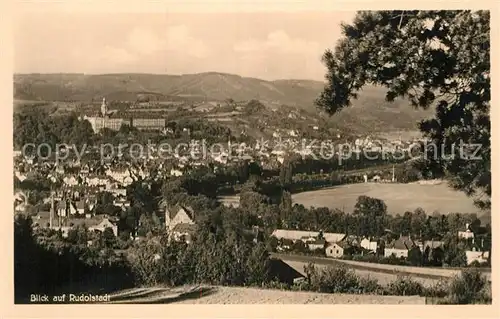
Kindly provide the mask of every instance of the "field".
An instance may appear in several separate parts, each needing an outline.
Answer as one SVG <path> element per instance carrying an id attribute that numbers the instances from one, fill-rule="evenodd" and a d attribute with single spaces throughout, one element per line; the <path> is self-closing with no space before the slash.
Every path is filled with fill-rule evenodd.
<path id="1" fill-rule="evenodd" d="M 329 294 L 306 292 L 297 292 L 277 290 L 234 287 L 186 287 L 177 289 L 159 288 L 136 288 L 111 294 L 111 303 L 136 303 L 153 304 L 167 303 L 190 304 L 425 304 L 425 298 L 417 296 L 405 296 L 356 295 L 344 294 Z"/>
<path id="2" fill-rule="evenodd" d="M 445 182 L 437 184 L 418 184 L 420 183 L 400 184 L 368 183 L 352 184 L 318 190 L 299 193 L 293 195 L 292 199 L 294 203 L 302 204 L 307 207 L 325 207 L 343 209 L 347 211 L 352 211 L 359 196 L 363 195 L 383 200 L 386 204 L 388 208 L 388 212 L 392 214 L 402 214 L 406 211 L 413 211 L 417 208 L 422 208 L 427 214 L 431 214 L 436 211 L 443 214 L 454 213 L 478 213 L 478 217 L 480 213 L 478 208 L 474 206 L 473 200 L 461 192 L 451 189 Z"/>

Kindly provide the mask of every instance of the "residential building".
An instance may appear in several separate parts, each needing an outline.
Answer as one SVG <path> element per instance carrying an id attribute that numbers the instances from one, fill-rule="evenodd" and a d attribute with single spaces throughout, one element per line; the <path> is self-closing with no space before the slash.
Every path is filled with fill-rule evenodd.
<path id="1" fill-rule="evenodd" d="M 273 231 L 272 236 L 276 237 L 278 240 L 282 239 L 286 239 L 294 241 L 301 240 L 305 237 L 310 237 L 315 238 L 318 236 L 319 232 L 311 231 L 289 230 L 283 229 L 277 229 Z"/>
<path id="2" fill-rule="evenodd" d="M 194 211 L 189 207 L 185 207 L 180 205 L 176 205 L 173 207 L 165 207 L 165 225 L 168 230 L 172 230 L 176 225 L 181 224 L 186 224 L 193 225 L 195 224 L 194 219 Z"/>
<path id="3" fill-rule="evenodd" d="M 489 252 L 487 251 L 477 251 L 474 250 L 470 251 L 466 251 L 467 265 L 469 265 L 476 261 L 480 263 L 484 263 L 488 261 L 489 256 Z"/>
<path id="4" fill-rule="evenodd" d="M 120 168 L 109 169 L 106 171 L 106 175 L 112 178 L 122 184 L 126 177 L 130 177 L 130 172 L 127 167 L 118 167 Z"/>
<path id="5" fill-rule="evenodd" d="M 185 241 L 186 243 L 190 243 L 192 234 L 196 231 L 196 224 L 180 223 L 174 226 L 170 231 L 172 238 L 177 241 Z"/>
<path id="6" fill-rule="evenodd" d="M 338 258 L 342 258 L 340 257 L 344 256 L 345 249 L 349 247 L 349 245 L 345 242 L 337 242 L 339 243 L 335 243 L 329 244 L 326 248 L 325 253 L 327 257 Z"/>
<path id="7" fill-rule="evenodd" d="M 443 248 L 444 246 L 444 242 L 442 241 L 438 241 L 432 240 L 430 241 L 424 241 L 423 244 L 423 250 L 424 252 L 427 248 L 432 249 L 439 248 Z"/>
<path id="8" fill-rule="evenodd" d="M 60 201 L 59 201 L 57 205 L 57 215 L 63 217 L 69 216 L 68 215 L 69 211 L 69 206 L 66 200 L 64 199 Z"/>
<path id="9" fill-rule="evenodd" d="M 78 211 L 76 206 L 76 202 L 69 202 L 69 203 L 68 207 L 69 215 L 74 215 L 78 214 Z"/>
<path id="10" fill-rule="evenodd" d="M 123 187 L 124 186 L 127 186 L 133 183 L 134 179 L 130 176 L 125 176 L 122 182 Z"/>
<path id="11" fill-rule="evenodd" d="M 125 208 L 126 207 L 130 207 L 130 201 L 124 198 L 121 198 L 113 200 L 113 205 L 119 207 Z"/>
<path id="12" fill-rule="evenodd" d="M 112 188 L 108 190 L 111 193 L 116 197 L 126 197 L 127 195 L 127 189 L 125 188 Z"/>
<path id="13" fill-rule="evenodd" d="M 115 237 L 118 236 L 118 227 L 116 224 L 106 217 L 104 217 L 97 225 L 91 226 L 88 228 L 90 231 L 94 231 L 103 232 L 107 228 L 111 228 Z"/>
<path id="14" fill-rule="evenodd" d="M 474 237 L 474 233 L 470 230 L 470 226 L 467 222 L 466 226 L 465 231 L 459 231 L 458 234 L 458 238 L 460 239 L 464 239 L 468 240 L 469 239 L 473 239 Z"/>
<path id="15" fill-rule="evenodd" d="M 374 241 L 367 238 L 363 238 L 360 242 L 360 247 L 370 251 L 376 252 L 378 244 L 377 241 Z"/>
<path id="16" fill-rule="evenodd" d="M 21 183 L 23 181 L 27 178 L 26 174 L 20 172 L 16 170 L 15 175 Z"/>
<path id="17" fill-rule="evenodd" d="M 306 238 L 318 238 L 320 232 L 312 231 L 290 230 L 282 229 L 277 229 L 273 231 L 272 235 L 278 239 L 288 239 L 293 241 L 302 240 Z M 323 237 L 326 242 L 331 243 L 335 243 L 343 240 L 346 236 L 346 234 L 338 233 L 323 233 Z"/>
<path id="18" fill-rule="evenodd" d="M 384 257 L 388 257 L 394 254 L 397 258 L 404 257 L 408 257 L 408 251 L 417 245 L 415 243 L 409 236 L 401 236 L 398 239 L 393 241 L 386 246 L 384 252 Z"/>
<path id="19" fill-rule="evenodd" d="M 438 259 L 438 260 L 442 259 L 442 258 L 444 254 L 444 242 L 442 241 L 436 241 L 433 240 L 429 241 L 424 241 L 423 245 L 421 249 L 424 254 L 428 260 Z"/>
<path id="20" fill-rule="evenodd" d="M 319 249 L 323 250 L 325 248 L 326 242 L 324 239 L 316 239 L 312 241 L 310 241 L 306 243 L 309 249 L 309 250 L 314 251 Z"/>
<path id="21" fill-rule="evenodd" d="M 73 175 L 69 176 L 65 176 L 63 179 L 63 183 L 68 186 L 75 186 L 79 184 L 79 182 L 78 178 Z"/>
<path id="22" fill-rule="evenodd" d="M 191 207 L 185 207 L 181 205 L 176 205 L 172 207 L 168 207 L 167 203 L 160 203 L 160 208 L 163 208 L 165 211 L 165 225 L 168 233 L 171 239 L 178 241 L 184 241 L 188 243 L 191 241 L 191 236 L 196 230 L 195 218 L 195 214 Z"/>
<path id="23" fill-rule="evenodd" d="M 181 170 L 172 168 L 170 171 L 170 175 L 173 176 L 174 176 L 178 177 L 183 175 L 183 172 Z"/>

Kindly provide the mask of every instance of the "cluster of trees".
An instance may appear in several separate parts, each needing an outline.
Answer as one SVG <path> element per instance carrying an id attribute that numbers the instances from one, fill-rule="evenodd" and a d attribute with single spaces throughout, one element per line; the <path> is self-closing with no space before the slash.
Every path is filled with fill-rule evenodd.
<path id="1" fill-rule="evenodd" d="M 36 205 L 37 204 L 50 193 L 50 190 L 59 186 L 59 183 L 53 183 L 41 174 L 36 172 L 32 172 L 29 177 L 21 181 L 14 175 L 14 189 L 24 191 L 28 196 L 28 203 L 32 205 Z"/>
<path id="2" fill-rule="evenodd" d="M 262 103 L 261 103 L 257 100 L 251 100 L 245 105 L 244 110 L 244 114 L 248 116 L 258 114 L 267 109 L 266 108 Z"/>
<path id="3" fill-rule="evenodd" d="M 18 213 L 15 218 L 14 225 L 14 262 L 15 298 L 17 302 L 28 302 L 30 294 L 37 293 L 45 294 L 56 293 L 60 287 L 77 282 L 81 285 L 99 291 L 102 287 L 106 291 L 127 287 L 133 283 L 133 279 L 125 261 L 113 251 L 113 239 L 107 233 L 100 236 L 89 234 L 85 231 L 78 229 L 71 232 L 65 240 L 60 233 L 52 230 L 43 229 L 34 234 L 31 224 L 31 218 Z M 93 240 L 93 245 L 87 246 L 87 240 Z"/>
<path id="4" fill-rule="evenodd" d="M 175 134 L 180 136 L 185 128 L 189 130 L 189 135 L 191 139 L 200 140 L 205 139 L 208 143 L 222 142 L 226 142 L 233 137 L 230 129 L 224 126 L 199 119 L 183 119 L 178 121 L 176 125 L 174 130 Z"/>
<path id="5" fill-rule="evenodd" d="M 286 174 L 287 181 L 286 184 L 286 190 L 293 193 L 308 191 L 326 187 L 364 182 L 364 174 L 370 179 L 377 175 L 386 180 L 392 180 L 393 166 L 389 164 L 392 161 L 371 161 L 365 160 L 360 162 L 356 159 L 348 159 L 347 162 L 340 167 L 338 162 L 334 160 L 330 161 L 314 160 L 310 158 L 291 158 L 284 161 L 279 170 L 262 170 L 262 176 L 265 180 L 264 183 L 284 186 L 283 182 Z M 394 162 L 394 176 L 397 182 L 404 183 L 410 183 L 422 179 L 423 177 L 419 170 L 412 163 Z"/>
<path id="6" fill-rule="evenodd" d="M 169 242 L 165 233 L 161 234 L 147 233 L 148 237 L 135 244 L 130 251 L 132 270 L 141 284 L 153 285 L 160 283 L 171 285 L 176 285 L 190 283 L 202 283 L 222 285 L 262 285 L 270 280 L 270 262 L 269 255 L 264 244 L 256 241 L 255 234 L 246 230 L 248 229 L 242 220 L 243 216 L 226 216 L 234 213 L 223 208 L 219 208 L 198 219 L 197 233 L 192 238 L 190 244 L 175 242 Z"/>
<path id="7" fill-rule="evenodd" d="M 329 173 L 341 171 L 349 171 L 374 167 L 382 166 L 390 164 L 398 164 L 407 161 L 409 158 L 408 154 L 401 158 L 395 158 L 387 155 L 383 156 L 381 152 L 368 152 L 364 153 L 362 152 L 358 155 L 354 154 L 348 158 L 339 158 L 337 154 L 331 159 L 325 159 L 309 157 L 310 156 L 304 158 L 297 156 L 292 159 L 292 162 L 294 174 L 306 174 Z"/>
<path id="8" fill-rule="evenodd" d="M 25 106 L 18 112 L 14 113 L 13 124 L 14 122 L 14 147 L 21 150 L 24 145 L 31 143 L 38 145 L 46 143 L 50 145 L 54 151 L 56 144 L 65 143 L 79 145 L 88 144 L 92 143 L 94 136 L 90 123 L 86 121 L 79 121 L 78 116 L 74 113 L 63 115 L 52 115 L 46 109 L 34 106 Z M 40 149 L 46 152 L 45 148 Z"/>

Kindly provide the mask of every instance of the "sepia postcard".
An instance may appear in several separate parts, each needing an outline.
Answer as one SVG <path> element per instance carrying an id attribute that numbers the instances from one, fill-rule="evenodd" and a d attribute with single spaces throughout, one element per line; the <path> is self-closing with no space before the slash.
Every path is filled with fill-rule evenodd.
<path id="1" fill-rule="evenodd" d="M 321 2 L 258 3 L 242 2 L 192 2 L 98 3 L 69 2 L 20 2 L 12 7 L 12 73 L 7 76 L 13 91 L 5 92 L 13 109 L 5 108 L 5 135 L 14 154 L 5 153 L 7 180 L 12 172 L 13 186 L 5 184 L 5 203 L 12 201 L 5 210 L 8 275 L 3 278 L 10 286 L 4 301 L 8 306 L 8 316 L 115 316 L 118 303 L 121 316 L 186 316 L 182 309 L 199 312 L 190 316 L 229 316 L 270 316 L 298 316 L 300 308 L 305 316 L 471 316 L 500 316 L 496 300 L 494 233 L 499 231 L 492 212 L 492 78 L 493 57 L 498 53 L 498 5 L 486 2 L 475 7 L 430 3 L 425 7 L 367 3 L 327 5 Z M 474 305 L 470 312 L 440 305 Z M 269 313 L 254 307 L 275 305 Z M 312 304 L 325 306 L 323 315 Z M 369 308 L 383 303 L 388 308 Z"/>

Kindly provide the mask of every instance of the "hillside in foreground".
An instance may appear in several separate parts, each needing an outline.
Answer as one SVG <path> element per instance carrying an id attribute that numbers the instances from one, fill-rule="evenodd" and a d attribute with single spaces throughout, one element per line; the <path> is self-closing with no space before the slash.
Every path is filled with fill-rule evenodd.
<path id="1" fill-rule="evenodd" d="M 142 303 L 149 304 L 153 303 L 157 304 L 164 303 L 189 304 L 425 304 L 425 298 L 417 296 L 392 296 L 368 295 L 333 294 L 306 292 L 288 291 L 264 289 L 233 287 L 197 287 L 170 289 L 166 288 L 136 288 L 111 294 L 111 303 Z"/>
<path id="2" fill-rule="evenodd" d="M 258 100 L 269 106 L 285 105 L 306 110 L 313 114 L 320 114 L 313 103 L 323 89 L 324 83 L 320 81 L 304 80 L 284 80 L 268 81 L 229 74 L 211 72 L 207 73 L 180 75 L 140 74 L 112 74 L 96 75 L 74 74 L 14 74 L 14 99 L 26 101 L 59 101 L 89 103 L 106 97 L 110 101 L 137 101 L 140 97 L 147 96 L 156 101 L 180 101 L 188 103 L 194 103 L 206 101 L 224 101 L 229 99 L 240 101 Z M 397 100 L 392 103 L 385 101 L 385 89 L 377 87 L 367 87 L 360 92 L 358 99 L 353 101 L 352 106 L 328 119 L 331 125 L 364 133 L 406 131 L 416 131 L 417 122 L 432 115 L 434 110 L 414 110 L 406 100 Z"/>

